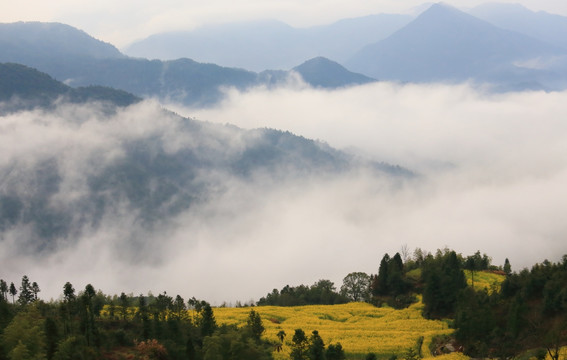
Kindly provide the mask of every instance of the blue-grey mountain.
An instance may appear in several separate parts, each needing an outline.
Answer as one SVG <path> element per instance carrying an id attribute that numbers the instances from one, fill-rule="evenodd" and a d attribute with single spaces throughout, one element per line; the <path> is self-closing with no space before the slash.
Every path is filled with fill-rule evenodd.
<path id="1" fill-rule="evenodd" d="M 293 68 L 294 71 L 300 74 L 305 81 L 315 87 L 332 88 L 364 84 L 376 81 L 376 80 L 360 74 L 354 73 L 349 71 L 341 65 L 324 57 L 317 57 L 307 61 L 300 65 Z"/>
<path id="2" fill-rule="evenodd" d="M 503 29 L 446 5 L 435 4 L 409 24 L 386 39 L 365 47 L 345 64 L 349 69 L 378 79 L 411 82 L 459 82 L 468 80 L 493 83 L 506 88 L 537 87 L 554 87 L 553 79 L 565 78 L 565 73 L 558 74 L 521 65 L 535 59 L 551 58 L 565 54 L 562 49 L 519 33 Z"/>
<path id="3" fill-rule="evenodd" d="M 0 63 L 0 108 L 0 114 L 25 109 L 31 109 L 36 107 L 49 108 L 54 106 L 55 101 L 60 100 L 76 103 L 102 102 L 114 106 L 127 106 L 139 102 L 141 99 L 127 92 L 107 87 L 95 86 L 73 88 L 54 79 L 47 74 L 21 64 L 7 63 Z"/>
<path id="4" fill-rule="evenodd" d="M 537 12 L 532 11 L 519 4 L 487 3 L 476 7 L 470 10 L 469 14 L 473 15 L 490 23 L 501 28 L 514 31 L 565 49 L 567 49 L 567 17 L 541 11 Z"/>

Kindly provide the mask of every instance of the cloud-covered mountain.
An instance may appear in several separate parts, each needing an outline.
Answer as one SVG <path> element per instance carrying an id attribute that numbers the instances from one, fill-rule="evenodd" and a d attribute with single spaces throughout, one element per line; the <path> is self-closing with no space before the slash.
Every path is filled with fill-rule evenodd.
<path id="1" fill-rule="evenodd" d="M 470 80 L 478 82 L 492 82 L 506 87 L 541 86 L 546 84 L 537 84 L 555 76 L 535 68 L 518 66 L 517 63 L 526 63 L 532 60 L 550 58 L 564 54 L 563 50 L 554 46 L 518 33 L 502 29 L 456 9 L 442 4 L 435 4 L 409 24 L 386 39 L 365 47 L 345 64 L 348 68 L 380 80 L 389 80 L 413 82 L 447 81 L 456 82 Z"/>
<path id="2" fill-rule="evenodd" d="M 469 11 L 470 14 L 489 22 L 501 28 L 518 32 L 562 48 L 567 49 L 567 17 L 541 11 L 537 12 L 532 11 L 519 4 L 492 3 L 488 3 L 475 7 Z"/>
<path id="3" fill-rule="evenodd" d="M 310 58 L 321 56 L 341 62 L 349 58 L 365 45 L 381 40 L 402 27 L 412 20 L 412 16 L 402 15 L 379 14 L 356 18 L 340 20 L 332 24 L 306 28 L 294 28 L 284 23 L 276 21 L 260 21 L 206 26 L 190 31 L 171 32 L 156 34 L 127 46 L 123 51 L 130 56 L 154 59 L 170 60 L 186 57 L 201 62 L 209 62 L 225 66 L 242 68 L 254 71 L 262 71 L 268 69 L 286 70 Z"/>
<path id="4" fill-rule="evenodd" d="M 409 176 L 409 172 L 399 167 L 362 160 L 322 143 L 281 131 L 268 129 L 245 130 L 229 125 L 218 125 L 180 117 L 164 110 L 151 103 L 142 103 L 108 112 L 100 102 L 102 89 L 73 89 L 36 70 L 14 64 L 0 64 L 0 109 L 7 108 L 12 111 L 0 115 L 2 154 L 0 161 L 0 243 L 11 244 L 17 252 L 50 252 L 73 243 L 74 239 L 104 230 L 106 226 L 118 226 L 127 238 L 119 246 L 140 245 L 138 236 L 151 237 L 182 213 L 195 210 L 230 187 L 232 182 L 247 182 L 261 177 L 263 185 L 282 183 L 290 179 L 340 175 L 358 169 L 366 169 L 378 176 Z M 109 102 L 121 105 L 123 92 L 106 89 Z M 112 219 L 116 216 L 126 220 L 124 224 L 115 224 Z M 36 107 L 32 113 L 26 110 Z"/>

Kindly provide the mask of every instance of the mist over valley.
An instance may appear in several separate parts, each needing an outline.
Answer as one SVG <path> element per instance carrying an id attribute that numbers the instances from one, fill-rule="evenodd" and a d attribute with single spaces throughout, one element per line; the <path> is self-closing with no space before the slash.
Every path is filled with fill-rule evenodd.
<path id="1" fill-rule="evenodd" d="M 17 279 L 26 274 L 42 285 L 44 298 L 57 297 L 66 280 L 81 288 L 88 283 L 105 285 L 102 291 L 144 293 L 163 290 L 203 298 L 215 303 L 256 300 L 274 288 L 329 279 L 338 284 L 351 271 L 375 273 L 382 254 L 397 252 L 404 246 L 432 251 L 446 246 L 468 255 L 480 250 L 491 255 L 498 266 L 508 258 L 516 270 L 547 258 L 556 262 L 565 252 L 567 193 L 567 107 L 567 51 L 561 37 L 550 35 L 567 24 L 565 16 L 537 13 L 521 8 L 525 21 L 505 21 L 498 15 L 503 7 L 480 7 L 467 11 L 437 4 L 416 15 L 371 15 L 300 29 L 278 22 L 247 22 L 205 27 L 192 31 L 158 34 L 126 47 L 124 52 L 76 28 L 59 23 L 23 22 L 0 24 L 0 258 L 4 278 Z M 533 30 L 543 16 L 549 27 Z M 200 53 L 181 53 L 185 48 Z"/>

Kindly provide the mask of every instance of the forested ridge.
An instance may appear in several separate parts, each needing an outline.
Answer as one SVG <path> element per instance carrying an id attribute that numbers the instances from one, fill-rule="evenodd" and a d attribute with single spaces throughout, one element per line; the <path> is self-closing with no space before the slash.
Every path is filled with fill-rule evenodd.
<path id="1" fill-rule="evenodd" d="M 431 319 L 446 319 L 454 330 L 451 334 L 434 338 L 428 348 L 433 356 L 457 349 L 470 357 L 509 359 L 522 355 L 543 359 L 547 356 L 554 360 L 560 359 L 560 349 L 567 344 L 567 254 L 557 264 L 547 260 L 513 273 L 507 259 L 502 266 L 493 265 L 489 256 L 478 252 L 467 257 L 447 249 L 432 254 L 417 248 L 410 256 L 406 250 L 391 257 L 386 253 L 379 263 L 376 275 L 354 272 L 346 275 L 338 291 L 331 280 L 320 280 L 311 286 L 285 286 L 281 291 L 275 289 L 257 302 L 248 304 L 250 311 L 245 326 L 220 324 L 215 320 L 214 309 L 208 302 L 192 298 L 187 301 L 179 295 L 171 296 L 164 292 L 157 295 L 107 295 L 90 284 L 78 292 L 69 281 L 63 285 L 60 298 L 47 302 L 41 299 L 40 285 L 23 275 L 19 285 L 0 279 L 0 359 L 270 359 L 285 346 L 289 347 L 288 356 L 293 359 L 345 359 L 345 351 L 339 343 L 325 345 L 317 331 L 296 329 L 294 334 L 277 333 L 278 341 L 264 337 L 263 319 L 254 309 L 263 305 L 291 306 L 313 304 L 336 304 L 354 301 L 364 301 L 379 307 L 384 306 L 403 308 L 422 299 L 424 317 Z M 416 348 L 403 349 L 397 357 L 412 360 L 422 357 L 422 337 Z M 491 284 L 482 283 L 483 274 L 494 273 L 502 279 Z M 377 358 L 369 353 L 367 359 Z"/>

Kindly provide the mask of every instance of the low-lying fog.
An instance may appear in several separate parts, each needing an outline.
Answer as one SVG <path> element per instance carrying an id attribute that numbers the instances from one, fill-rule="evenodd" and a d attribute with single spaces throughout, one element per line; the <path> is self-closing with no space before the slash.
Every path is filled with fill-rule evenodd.
<path id="1" fill-rule="evenodd" d="M 17 245 L 25 231 L 6 233 L 0 243 L 1 278 L 18 284 L 23 273 L 40 284 L 42 298 L 58 297 L 66 280 L 81 290 L 88 282 L 108 293 L 158 293 L 164 291 L 188 298 L 194 296 L 215 303 L 256 300 L 273 289 L 331 279 L 339 289 L 344 276 L 357 270 L 376 274 L 382 254 L 399 252 L 403 245 L 433 251 L 446 246 L 468 256 L 478 250 L 493 257 L 493 263 L 501 266 L 507 256 L 515 271 L 546 259 L 557 262 L 567 251 L 567 105 L 567 92 L 553 93 L 536 92 L 491 94 L 464 85 L 454 86 L 398 85 L 382 83 L 332 91 L 312 89 L 299 85 L 269 90 L 260 88 L 244 93 L 229 89 L 227 101 L 212 109 L 188 109 L 167 105 L 178 113 L 202 120 L 248 128 L 265 127 L 281 129 L 377 160 L 406 167 L 420 175 L 412 180 L 376 178 L 362 172 L 321 179 L 298 179 L 273 188 L 259 181 L 248 183 L 226 178 L 227 188 L 208 203 L 178 215 L 159 236 L 147 238 L 135 260 L 122 258 L 116 246 L 132 231 L 128 212 L 107 217 L 104 229 L 86 234 L 74 244 L 40 257 L 24 253 Z M 160 119 L 157 106 L 149 101 L 120 112 L 110 120 L 98 121 L 102 115 L 87 107 L 61 109 L 48 115 L 30 111 L 0 118 L 0 167 L 5 173 L 11 164 L 40 161 L 45 153 L 56 154 L 65 165 L 66 192 L 61 198 L 76 196 L 89 169 L 81 169 L 83 157 L 99 156 L 100 163 L 119 155 L 119 141 L 155 132 L 167 137 L 174 148 L 195 140 L 178 135 L 175 120 Z M 87 120 L 71 125 L 67 119 L 79 116 Z"/>

